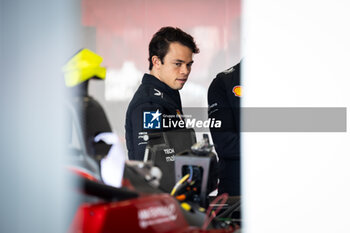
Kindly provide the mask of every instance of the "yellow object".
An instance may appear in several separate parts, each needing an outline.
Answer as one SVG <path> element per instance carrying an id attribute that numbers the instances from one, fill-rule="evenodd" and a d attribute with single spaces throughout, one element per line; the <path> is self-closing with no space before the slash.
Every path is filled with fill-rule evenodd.
<path id="1" fill-rule="evenodd" d="M 83 49 L 77 53 L 74 57 L 69 60 L 63 68 L 66 86 L 71 87 L 79 84 L 93 77 L 97 77 L 105 80 L 106 74 L 106 68 L 100 66 L 103 60 L 103 58 L 97 54 L 93 52 L 88 49 Z"/>
<path id="2" fill-rule="evenodd" d="M 242 92 L 241 88 L 242 90 L 241 86 L 235 86 L 233 89 L 233 94 L 234 92 L 235 96 L 240 97 L 242 96 L 241 90 Z"/>
<path id="3" fill-rule="evenodd" d="M 180 204 L 182 205 L 181 206 L 184 210 L 189 211 L 191 210 L 191 207 L 188 203 L 184 202 Z"/>
<path id="4" fill-rule="evenodd" d="M 189 174 L 186 175 L 179 180 L 175 185 L 172 190 L 170 194 L 173 196 L 175 193 L 178 187 L 179 186 L 183 183 L 189 178 Z"/>

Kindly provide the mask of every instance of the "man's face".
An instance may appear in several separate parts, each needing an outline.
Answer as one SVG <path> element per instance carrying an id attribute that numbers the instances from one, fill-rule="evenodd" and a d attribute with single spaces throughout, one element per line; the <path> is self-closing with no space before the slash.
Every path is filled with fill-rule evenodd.
<path id="1" fill-rule="evenodd" d="M 159 60 L 159 65 L 157 66 L 158 72 L 158 79 L 166 84 L 171 88 L 175 90 L 179 90 L 183 87 L 186 82 L 191 71 L 191 67 L 193 63 L 192 57 L 193 55 L 191 49 L 177 42 L 172 42 L 174 43 L 170 43 L 168 52 L 165 56 L 163 60 L 163 65 Z"/>

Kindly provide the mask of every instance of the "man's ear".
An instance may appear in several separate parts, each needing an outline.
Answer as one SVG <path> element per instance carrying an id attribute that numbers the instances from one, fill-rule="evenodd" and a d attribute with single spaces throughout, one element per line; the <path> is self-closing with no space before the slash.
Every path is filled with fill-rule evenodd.
<path id="1" fill-rule="evenodd" d="M 156 55 L 152 56 L 152 62 L 153 66 L 157 69 L 159 68 L 161 63 L 160 59 L 156 56 L 154 56 Z"/>

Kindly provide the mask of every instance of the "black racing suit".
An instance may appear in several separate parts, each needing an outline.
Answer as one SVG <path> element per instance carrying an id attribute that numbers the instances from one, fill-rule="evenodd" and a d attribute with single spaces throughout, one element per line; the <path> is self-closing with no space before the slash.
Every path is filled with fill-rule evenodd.
<path id="1" fill-rule="evenodd" d="M 162 115 L 179 117 L 178 116 L 182 115 L 182 106 L 179 91 L 171 89 L 171 88 L 152 75 L 148 74 L 144 74 L 141 84 L 130 102 L 127 110 L 125 127 L 126 133 L 126 141 L 128 152 L 128 156 L 130 160 L 143 160 L 146 144 L 147 146 L 148 133 L 153 132 L 158 132 L 165 129 L 145 129 L 144 118 L 150 112 L 155 112 L 158 110 Z"/>
<path id="2" fill-rule="evenodd" d="M 218 188 L 219 194 L 223 193 L 227 193 L 231 196 L 240 195 L 240 97 L 241 93 L 240 80 L 240 64 L 239 64 L 223 72 L 218 74 L 211 84 L 208 91 L 208 106 L 209 104 L 208 115 L 209 118 L 214 118 L 223 122 L 220 129 L 211 128 L 211 133 L 216 151 L 219 158 L 219 178 L 220 180 Z"/>

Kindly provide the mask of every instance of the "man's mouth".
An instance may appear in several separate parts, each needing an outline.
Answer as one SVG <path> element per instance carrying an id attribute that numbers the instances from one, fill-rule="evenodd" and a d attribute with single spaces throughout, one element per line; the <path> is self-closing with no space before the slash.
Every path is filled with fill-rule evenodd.
<path id="1" fill-rule="evenodd" d="M 176 81 L 181 82 L 179 83 L 183 84 L 188 80 L 184 78 L 185 79 L 176 79 Z"/>

